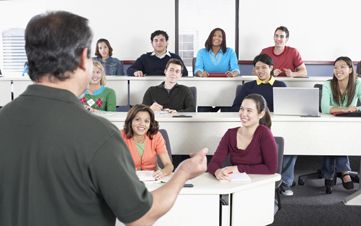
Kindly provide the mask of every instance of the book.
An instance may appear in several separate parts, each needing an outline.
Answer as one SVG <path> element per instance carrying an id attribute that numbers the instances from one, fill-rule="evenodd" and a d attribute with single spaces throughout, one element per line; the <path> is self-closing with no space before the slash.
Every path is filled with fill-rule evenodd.
<path id="1" fill-rule="evenodd" d="M 156 180 L 153 176 L 154 171 L 150 170 L 145 170 L 141 171 L 136 171 L 136 173 L 140 181 L 147 182 L 155 182 Z"/>

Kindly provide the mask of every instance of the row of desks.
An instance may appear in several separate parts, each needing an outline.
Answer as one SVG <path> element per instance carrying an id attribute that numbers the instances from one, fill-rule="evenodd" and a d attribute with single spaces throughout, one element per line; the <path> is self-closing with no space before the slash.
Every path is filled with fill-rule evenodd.
<path id="1" fill-rule="evenodd" d="M 361 118 L 336 117 L 331 115 L 321 115 L 321 117 L 280 116 L 279 116 L 272 115 L 272 131 L 274 136 L 281 136 L 285 139 L 284 150 L 284 155 L 310 155 L 325 156 L 340 155 L 361 156 L 361 133 L 359 132 L 361 127 Z M 236 127 L 240 126 L 240 119 L 238 113 L 201 113 L 187 113 L 187 115 L 191 115 L 192 117 L 181 118 L 177 117 L 175 118 L 168 114 L 156 114 L 156 119 L 162 129 L 166 129 L 169 135 L 172 153 L 176 155 L 186 155 L 199 150 L 204 147 L 209 147 L 209 154 L 213 154 L 225 132 L 230 128 Z M 124 124 L 126 113 L 118 112 L 111 113 L 99 113 L 98 115 L 106 118 L 121 129 Z M 347 204 L 352 205 L 361 205 L 361 189 L 347 199 Z"/>
<path id="2" fill-rule="evenodd" d="M 188 77 L 182 77 L 179 81 L 179 83 L 187 86 L 193 86 L 197 88 L 197 106 L 231 106 L 235 97 L 236 88 L 237 86 L 246 82 L 255 80 L 255 76 L 241 76 L 234 78 L 210 78 Z M 164 76 L 133 77 L 131 76 L 107 76 L 107 86 L 114 89 L 116 93 L 116 98 L 117 106 L 132 105 L 137 104 L 142 102 L 143 96 L 146 90 L 151 86 L 159 85 L 164 80 Z M 4 106 L 7 103 L 12 100 L 11 91 L 15 99 L 18 96 L 25 90 L 28 85 L 32 83 L 30 79 L 26 77 L 0 77 L 0 106 Z M 281 78 L 276 78 L 285 82 L 288 86 L 299 87 L 313 87 L 313 84 L 322 83 L 330 77 L 289 78 L 279 77 Z"/>

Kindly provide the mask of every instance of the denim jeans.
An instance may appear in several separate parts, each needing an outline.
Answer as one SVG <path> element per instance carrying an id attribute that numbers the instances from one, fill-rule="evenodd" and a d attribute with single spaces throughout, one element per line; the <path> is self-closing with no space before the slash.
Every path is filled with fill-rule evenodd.
<path id="1" fill-rule="evenodd" d="M 281 177 L 282 181 L 286 186 L 291 187 L 294 180 L 294 169 L 297 158 L 297 156 L 291 155 L 286 155 L 283 157 L 283 161 Z"/>
<path id="2" fill-rule="evenodd" d="M 351 171 L 350 164 L 348 156 L 325 156 L 324 158 L 323 156 L 322 171 L 323 177 L 326 179 L 332 179 L 334 176 L 336 172 L 340 172 Z"/>

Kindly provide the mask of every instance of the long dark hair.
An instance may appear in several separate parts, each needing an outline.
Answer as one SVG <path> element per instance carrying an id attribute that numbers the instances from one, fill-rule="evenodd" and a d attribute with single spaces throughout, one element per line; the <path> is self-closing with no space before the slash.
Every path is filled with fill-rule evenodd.
<path id="1" fill-rule="evenodd" d="M 223 53 L 226 53 L 227 49 L 226 44 L 226 35 L 223 29 L 219 28 L 216 28 L 212 30 L 207 39 L 205 43 L 205 48 L 206 48 L 208 52 L 212 47 L 213 46 L 212 41 L 214 34 L 216 31 L 220 31 L 222 34 L 222 39 L 221 48 Z"/>
<path id="2" fill-rule="evenodd" d="M 123 130 L 124 129 L 126 136 L 128 139 L 133 137 L 134 136 L 134 132 L 132 128 L 132 122 L 138 112 L 148 112 L 150 116 L 150 126 L 148 132 L 147 130 L 147 135 L 151 140 L 155 134 L 159 131 L 159 127 L 158 123 L 155 119 L 154 113 L 152 109 L 148 106 L 141 104 L 137 104 L 132 107 L 129 111 L 125 120 L 124 126 Z"/>
<path id="3" fill-rule="evenodd" d="M 341 94 L 338 82 L 338 80 L 335 75 L 335 73 L 333 73 L 333 77 L 331 81 L 331 87 L 333 98 L 333 99 L 337 104 L 341 106 L 342 102 L 346 99 L 345 98 L 347 94 L 347 106 L 351 105 L 353 99 L 355 94 L 356 86 L 356 82 L 357 78 L 355 72 L 352 60 L 349 57 L 345 56 L 340 56 L 342 57 L 338 57 L 334 62 L 334 66 L 338 61 L 344 61 L 352 70 L 349 75 L 348 83 L 345 91 L 345 95 Z"/>
<path id="4" fill-rule="evenodd" d="M 270 129 L 272 124 L 270 112 L 267 106 L 267 103 L 265 99 L 262 95 L 253 93 L 246 96 L 244 99 L 249 99 L 254 101 L 255 102 L 258 114 L 259 114 L 263 111 L 265 112 L 264 116 L 259 120 L 259 123 L 268 127 Z"/>

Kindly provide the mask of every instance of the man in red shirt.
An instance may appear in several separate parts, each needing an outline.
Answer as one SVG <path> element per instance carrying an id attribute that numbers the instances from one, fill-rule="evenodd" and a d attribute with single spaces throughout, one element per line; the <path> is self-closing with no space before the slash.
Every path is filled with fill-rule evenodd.
<path id="1" fill-rule="evenodd" d="M 306 67 L 299 53 L 296 49 L 292 47 L 286 46 L 286 44 L 289 38 L 289 31 L 285 26 L 277 27 L 274 33 L 274 39 L 275 45 L 264 49 L 260 52 L 270 56 L 273 60 L 274 64 L 274 68 L 273 75 L 276 76 L 285 76 L 289 77 L 302 76 L 307 76 L 307 72 Z"/>

